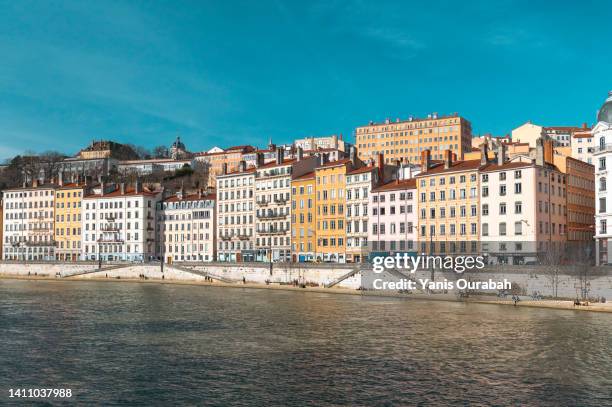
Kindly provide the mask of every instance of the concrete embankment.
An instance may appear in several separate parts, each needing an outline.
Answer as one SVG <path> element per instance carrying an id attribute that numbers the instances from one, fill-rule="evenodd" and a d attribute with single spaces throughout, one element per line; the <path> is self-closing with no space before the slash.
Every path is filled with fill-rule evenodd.
<path id="1" fill-rule="evenodd" d="M 225 287 L 294 290 L 305 292 L 319 292 L 339 294 L 366 295 L 432 300 L 474 302 L 491 304 L 514 305 L 512 301 L 495 297 L 491 291 L 488 295 L 471 295 L 467 298 L 460 298 L 456 291 L 428 293 L 424 290 L 415 290 L 409 294 L 390 291 L 358 290 L 362 284 L 362 271 L 353 265 L 274 265 L 271 270 L 269 264 L 186 264 L 164 265 L 163 273 L 159 263 L 126 263 L 104 264 L 100 267 L 97 263 L 86 262 L 78 263 L 33 262 L 29 263 L 0 262 L 0 278 L 47 279 L 67 281 L 93 280 L 97 281 L 213 285 Z M 579 274 L 551 274 L 545 270 L 530 268 L 504 268 L 500 270 L 489 269 L 478 273 L 459 275 L 454 273 L 436 272 L 433 277 L 433 281 L 455 281 L 459 278 L 486 280 L 509 280 L 521 291 L 522 299 L 516 306 L 612 312 L 612 306 L 607 303 L 591 303 L 587 306 L 574 306 L 572 301 L 545 300 L 531 301 L 528 296 L 536 292 L 546 297 L 556 297 L 569 299 L 578 297 L 581 286 L 589 286 L 589 297 L 612 298 L 612 276 L 604 269 L 595 270 L 587 280 Z M 422 271 L 411 275 L 412 279 L 432 279 L 431 271 Z M 296 280 L 306 284 L 306 288 L 293 287 L 291 283 Z"/>

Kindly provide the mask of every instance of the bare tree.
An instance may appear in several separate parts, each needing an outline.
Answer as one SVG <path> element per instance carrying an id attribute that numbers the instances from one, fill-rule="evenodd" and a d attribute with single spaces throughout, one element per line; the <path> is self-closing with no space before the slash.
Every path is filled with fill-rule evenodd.
<path id="1" fill-rule="evenodd" d="M 558 298 L 558 287 L 560 282 L 561 270 L 561 266 L 565 261 L 565 244 L 561 242 L 545 242 L 546 244 L 545 250 L 540 250 L 538 253 L 538 260 L 539 264 L 545 266 L 545 274 L 551 284 L 553 298 Z"/>
<path id="2" fill-rule="evenodd" d="M 158 145 L 160 146 L 155 147 L 152 152 L 153 158 L 168 158 L 169 156 L 169 151 L 167 147 L 162 145 Z"/>

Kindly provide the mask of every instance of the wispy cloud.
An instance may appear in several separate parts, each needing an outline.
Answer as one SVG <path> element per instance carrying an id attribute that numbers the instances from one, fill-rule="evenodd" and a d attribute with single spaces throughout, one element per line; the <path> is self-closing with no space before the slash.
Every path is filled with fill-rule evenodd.
<path id="1" fill-rule="evenodd" d="M 368 36 L 385 44 L 399 49 L 417 50 L 425 48 L 425 44 L 421 41 L 414 38 L 411 34 L 397 28 L 389 27 L 369 27 L 363 32 Z"/>
<path id="2" fill-rule="evenodd" d="M 514 27 L 512 28 L 502 28 L 498 27 L 491 30 L 485 35 L 484 42 L 494 46 L 509 47 L 517 46 L 526 47 L 542 47 L 546 45 L 545 39 L 537 35 L 532 31 L 521 28 Z"/>

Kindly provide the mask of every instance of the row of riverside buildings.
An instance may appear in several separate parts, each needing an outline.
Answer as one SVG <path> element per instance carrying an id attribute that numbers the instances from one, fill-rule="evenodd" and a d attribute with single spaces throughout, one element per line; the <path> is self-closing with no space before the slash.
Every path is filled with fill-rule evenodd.
<path id="1" fill-rule="evenodd" d="M 145 188 L 138 183 L 133 186 L 79 183 L 50 182 L 6 190 L 3 194 L 3 260 L 109 260 L 146 261 L 163 258 L 167 262 L 219 261 L 238 262 L 364 262 L 371 253 L 393 253 L 425 250 L 439 252 L 486 252 L 497 262 L 520 264 L 534 259 L 538 252 L 546 250 L 548 242 L 588 241 L 593 239 L 594 193 L 592 165 L 568 157 L 565 173 L 552 163 L 552 142 L 540 140 L 535 159 L 506 157 L 505 146 L 501 143 L 494 159 L 489 158 L 487 146 L 483 144 L 480 159 L 458 160 L 452 150 L 443 151 L 442 160 L 432 160 L 430 150 L 423 150 L 420 167 L 399 161 L 386 165 L 383 153 L 366 163 L 359 160 L 353 148 L 346 158 L 330 160 L 326 154 L 304 156 L 299 147 L 295 158 L 285 158 L 282 149 L 277 149 L 275 161 L 265 163 L 261 153 L 251 167 L 243 160 L 236 171 L 223 170 L 217 177 L 217 191 L 178 191 L 171 195 Z"/>
<path id="2" fill-rule="evenodd" d="M 243 146 L 204 153 L 214 172 L 213 182 L 206 189 L 169 191 L 136 183 L 130 185 L 96 182 L 70 174 L 71 182 L 64 182 L 65 174 L 46 182 L 35 180 L 23 187 L 3 190 L 0 249 L 4 260 L 101 260 L 187 262 L 365 262 L 372 254 L 425 251 L 439 253 L 485 253 L 491 263 L 522 264 L 537 261 L 542 254 L 554 254 L 551 244 L 572 242 L 587 243 L 597 239 L 596 257 L 607 264 L 606 154 L 611 150 L 605 138 L 610 133 L 612 95 L 600 110 L 597 126 L 574 128 L 566 134 L 562 127 L 539 128 L 528 123 L 517 130 L 517 136 L 472 138 L 470 123 L 456 114 L 373 123 L 355 129 L 355 146 L 335 137 L 301 139 L 289 146 L 270 145 L 264 150 Z M 185 148 L 177 139 L 174 148 L 184 157 Z"/>

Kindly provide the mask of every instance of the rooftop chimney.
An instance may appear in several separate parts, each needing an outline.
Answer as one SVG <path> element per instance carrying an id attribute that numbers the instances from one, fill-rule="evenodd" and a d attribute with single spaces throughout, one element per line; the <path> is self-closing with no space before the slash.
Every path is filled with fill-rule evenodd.
<path id="1" fill-rule="evenodd" d="M 444 151 L 444 165 L 445 169 L 450 169 L 452 165 L 452 155 L 451 150 L 448 149 Z"/>
<path id="2" fill-rule="evenodd" d="M 548 139 L 544 141 L 544 161 L 545 163 L 554 164 L 554 151 L 553 140 Z"/>
<path id="3" fill-rule="evenodd" d="M 39 183 L 38 179 L 33 179 L 32 183 L 32 187 L 35 188 L 37 188 L 39 184 Z"/>
<path id="4" fill-rule="evenodd" d="M 278 147 L 276 150 L 276 164 L 282 164 L 282 163 L 284 159 L 284 151 L 282 147 Z"/>
<path id="5" fill-rule="evenodd" d="M 245 160 L 241 160 L 239 164 L 239 168 L 240 172 L 245 172 L 246 170 L 246 162 Z"/>
<path id="6" fill-rule="evenodd" d="M 505 151 L 506 146 L 502 143 L 500 143 L 498 147 L 497 164 L 500 166 L 504 164 L 506 156 Z"/>
<path id="7" fill-rule="evenodd" d="M 327 155 L 321 152 L 318 156 L 318 162 L 319 166 L 323 166 L 327 161 Z"/>
<path id="8" fill-rule="evenodd" d="M 64 185 L 63 175 L 63 171 L 60 170 L 58 173 L 58 183 L 60 187 Z"/>
<path id="9" fill-rule="evenodd" d="M 136 180 L 135 185 L 135 193 L 137 193 L 137 194 L 142 192 L 141 184 L 139 180 Z"/>
<path id="10" fill-rule="evenodd" d="M 356 148 L 353 146 L 351 146 L 349 150 L 349 158 L 353 166 L 356 166 Z"/>
<path id="11" fill-rule="evenodd" d="M 488 161 L 488 144 L 485 142 L 480 145 L 481 157 L 481 165 L 486 165 Z"/>
<path id="12" fill-rule="evenodd" d="M 541 137 L 536 140 L 536 165 L 540 166 L 544 166 L 544 141 Z"/>
<path id="13" fill-rule="evenodd" d="M 222 174 L 224 174 L 224 175 L 228 173 L 228 166 L 227 162 L 224 162 L 222 165 Z"/>
<path id="14" fill-rule="evenodd" d="M 425 150 L 421 152 L 421 172 L 425 172 L 430 168 L 431 164 L 431 154 L 430 150 Z"/>
<path id="15" fill-rule="evenodd" d="M 105 184 L 106 183 L 102 182 L 100 184 L 100 195 L 103 196 L 105 195 Z"/>
<path id="16" fill-rule="evenodd" d="M 455 162 L 457 161 L 457 154 L 454 152 L 451 153 L 452 161 Z"/>
<path id="17" fill-rule="evenodd" d="M 264 156 L 262 152 L 257 152 L 256 155 L 256 160 L 255 164 L 257 168 L 263 166 L 264 162 Z"/>
<path id="18" fill-rule="evenodd" d="M 120 193 L 121 195 L 125 195 L 125 183 L 121 182 L 123 183 L 120 183 Z"/>
<path id="19" fill-rule="evenodd" d="M 303 150 L 301 146 L 298 146 L 296 150 L 296 157 L 297 161 L 301 161 L 303 158 Z"/>
<path id="20" fill-rule="evenodd" d="M 383 180 L 384 176 L 384 157 L 383 153 L 379 153 L 378 156 L 378 163 L 377 161 L 379 179 L 382 180 Z"/>

